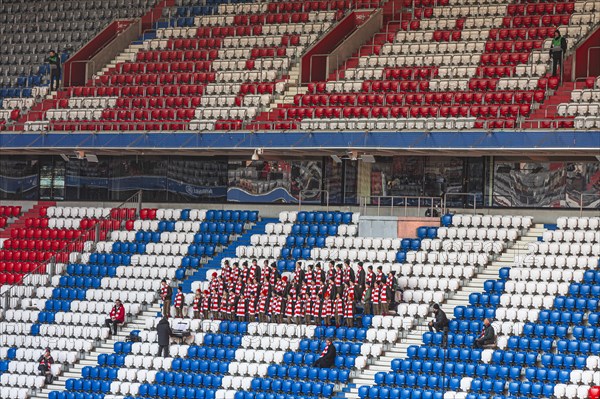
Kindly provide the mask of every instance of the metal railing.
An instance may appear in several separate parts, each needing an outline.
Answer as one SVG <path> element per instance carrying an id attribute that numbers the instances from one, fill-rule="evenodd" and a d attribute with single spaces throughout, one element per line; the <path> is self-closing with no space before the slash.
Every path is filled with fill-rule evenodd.
<path id="1" fill-rule="evenodd" d="M 580 200 L 579 205 L 580 205 L 579 209 L 580 217 L 582 217 L 584 209 L 586 210 L 591 209 L 595 209 L 591 207 L 591 203 L 589 207 L 584 207 L 584 197 L 595 197 L 600 199 L 600 193 L 581 193 L 580 196 Z M 600 208 L 600 200 L 599 203 L 596 207 L 596 208 Z"/>
<path id="2" fill-rule="evenodd" d="M 475 213 L 477 209 L 477 198 L 478 194 L 474 193 L 458 192 L 460 193 L 445 193 L 443 199 L 443 203 L 442 214 L 446 214 L 448 211 L 447 197 L 464 197 L 473 197 L 473 212 Z M 464 199 L 462 202 L 464 207 L 465 202 Z"/>
<path id="3" fill-rule="evenodd" d="M 382 207 L 385 208 L 389 208 L 389 216 L 394 216 L 394 208 L 404 208 L 404 216 L 408 216 L 408 209 L 416 207 L 413 205 L 409 205 L 410 200 L 416 201 L 417 214 L 420 214 L 421 207 L 423 207 L 433 215 L 436 208 L 443 206 L 443 201 L 442 197 L 434 196 L 361 196 L 359 199 L 359 207 L 362 208 L 362 213 L 366 214 L 368 207 L 376 205 L 377 207 L 377 216 L 381 216 Z M 429 206 L 422 205 L 422 201 L 429 201 Z M 396 200 L 399 200 L 400 204 L 396 204 Z M 389 204 L 385 203 L 389 200 Z"/>
<path id="4" fill-rule="evenodd" d="M 300 191 L 298 199 L 298 207 L 300 211 L 302 208 L 302 199 L 304 198 L 304 194 L 307 193 L 317 194 L 318 193 L 325 193 L 326 195 L 326 209 L 327 213 L 329 211 L 329 207 L 330 195 L 329 191 L 324 189 L 305 189 Z"/>
<path id="5" fill-rule="evenodd" d="M 125 227 L 124 222 L 139 217 L 142 204 L 142 191 L 140 190 L 116 207 L 111 209 L 109 215 L 99 218 L 85 218 L 90 224 L 86 229 L 82 230 L 80 236 L 65 243 L 62 249 L 56 251 L 48 258 L 38 262 L 34 269 L 22 276 L 13 284 L 9 286 L 5 285 L 0 288 L 0 311 L 3 315 L 8 309 L 19 309 L 21 304 L 20 297 L 15 292 L 25 283 L 41 286 L 52 286 L 52 277 L 64 273 L 66 263 L 78 261 L 79 255 L 72 253 L 92 252 L 98 242 L 107 238 L 113 230 L 117 230 Z M 32 290 L 26 296 L 33 297 L 35 293 L 35 287 L 28 287 Z"/>

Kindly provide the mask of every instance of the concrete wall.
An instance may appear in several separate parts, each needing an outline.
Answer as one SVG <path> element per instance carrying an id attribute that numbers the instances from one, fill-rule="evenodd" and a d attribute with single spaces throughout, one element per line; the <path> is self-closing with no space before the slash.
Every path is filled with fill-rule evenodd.
<path id="1" fill-rule="evenodd" d="M 365 216 L 360 218 L 358 235 L 361 237 L 390 237 L 395 238 L 397 237 L 398 221 L 396 217 L 389 217 Z"/>

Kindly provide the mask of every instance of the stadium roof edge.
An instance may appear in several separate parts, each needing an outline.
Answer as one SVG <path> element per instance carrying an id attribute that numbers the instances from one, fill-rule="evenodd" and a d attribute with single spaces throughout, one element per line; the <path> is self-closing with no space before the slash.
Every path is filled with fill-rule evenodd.
<path id="1" fill-rule="evenodd" d="M 158 132 L 48 133 L 0 133 L 0 153 L 46 153 L 59 153 L 68 150 L 93 150 L 99 154 L 148 153 L 179 153 L 183 155 L 200 155 L 197 150 L 203 150 L 203 155 L 225 155 L 246 154 L 255 148 L 276 151 L 280 154 L 290 153 L 318 155 L 324 155 L 350 149 L 368 151 L 374 155 L 424 154 L 429 155 L 455 155 L 466 152 L 470 155 L 514 155 L 518 154 L 595 156 L 600 154 L 600 131 L 586 131 L 567 130 L 563 131 L 459 131 L 455 132 L 443 131 L 422 132 L 404 131 L 400 133 L 379 131 L 309 132 Z"/>

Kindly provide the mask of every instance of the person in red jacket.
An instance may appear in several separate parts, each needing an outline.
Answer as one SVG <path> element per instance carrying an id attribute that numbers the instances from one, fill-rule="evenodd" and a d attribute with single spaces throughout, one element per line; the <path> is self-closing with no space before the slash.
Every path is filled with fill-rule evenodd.
<path id="1" fill-rule="evenodd" d="M 113 329 L 113 334 L 117 335 L 117 330 L 118 324 L 123 324 L 125 320 L 125 311 L 124 307 L 119 299 L 117 299 L 109 315 L 109 318 L 105 320 L 105 324 L 110 330 L 111 324 Z"/>

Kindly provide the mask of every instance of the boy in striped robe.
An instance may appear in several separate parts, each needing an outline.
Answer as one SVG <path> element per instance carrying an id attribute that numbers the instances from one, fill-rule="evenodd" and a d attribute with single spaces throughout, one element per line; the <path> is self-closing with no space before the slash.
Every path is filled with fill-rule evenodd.
<path id="1" fill-rule="evenodd" d="M 302 324 L 305 314 L 305 309 L 306 295 L 301 295 L 303 296 L 299 296 L 295 304 L 294 311 L 294 315 L 295 323 L 298 324 Z"/>
<path id="2" fill-rule="evenodd" d="M 343 301 L 340 294 L 336 293 L 336 298 L 333 305 L 334 309 L 334 317 L 336 325 L 336 327 L 340 327 L 341 323 L 341 320 L 344 314 L 344 306 Z"/>
<path id="3" fill-rule="evenodd" d="M 293 297 L 290 293 L 287 297 L 285 308 L 285 322 L 287 323 L 291 323 L 294 316 L 294 304 Z"/>

